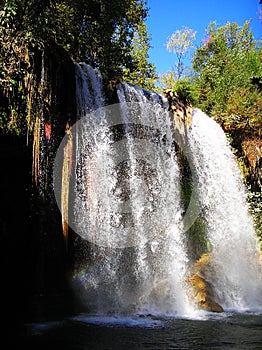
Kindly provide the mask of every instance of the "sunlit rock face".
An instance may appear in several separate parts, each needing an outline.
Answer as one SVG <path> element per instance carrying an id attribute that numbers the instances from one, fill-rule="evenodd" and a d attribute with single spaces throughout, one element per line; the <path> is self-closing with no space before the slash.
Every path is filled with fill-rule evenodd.
<path id="1" fill-rule="evenodd" d="M 242 143 L 242 147 L 244 158 L 244 168 L 245 176 L 247 180 L 251 185 L 252 189 L 260 192 L 262 188 L 262 165 L 261 167 L 262 161 L 262 140 L 258 138 L 254 137 L 245 139 Z"/>
<path id="2" fill-rule="evenodd" d="M 176 120 L 178 119 L 180 122 L 186 125 L 186 127 L 189 127 L 191 123 L 192 119 L 192 115 L 193 111 L 192 110 L 192 106 L 191 102 L 187 100 L 183 101 L 181 99 L 176 92 L 173 91 L 169 89 L 164 90 L 164 95 L 167 99 L 169 103 L 169 109 L 174 115 Z"/>
<path id="3" fill-rule="evenodd" d="M 210 254 L 204 254 L 194 265 L 193 273 L 189 279 L 191 285 L 192 291 L 192 296 L 193 301 L 197 306 L 199 308 L 207 311 L 218 312 L 224 312 L 222 306 L 217 303 L 216 298 L 213 287 L 208 281 L 208 276 L 213 273 L 214 273 L 214 269 L 212 267 Z"/>

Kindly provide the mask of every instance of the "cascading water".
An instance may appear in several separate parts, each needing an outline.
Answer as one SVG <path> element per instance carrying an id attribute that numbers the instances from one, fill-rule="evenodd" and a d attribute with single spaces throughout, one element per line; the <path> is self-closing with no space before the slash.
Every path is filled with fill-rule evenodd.
<path id="1" fill-rule="evenodd" d="M 85 116 L 92 111 L 101 107 L 104 106 L 104 97 L 102 91 L 102 79 L 99 71 L 94 69 L 90 66 L 84 63 L 75 64 L 76 70 L 76 88 L 77 108 L 78 118 L 80 119 Z"/>
<path id="2" fill-rule="evenodd" d="M 213 120 L 196 108 L 193 113 L 193 119 L 188 135 L 188 140 L 190 148 L 190 160 L 194 176 L 194 185 L 197 189 L 200 204 L 206 220 L 208 238 L 212 247 L 213 275 L 209 276 L 221 303 L 226 308 L 231 308 L 239 310 L 262 307 L 262 291 L 261 268 L 258 255 L 259 247 L 251 217 L 248 211 L 245 189 L 238 166 L 222 128 Z"/>
<path id="3" fill-rule="evenodd" d="M 69 204 L 69 224 L 79 236 L 88 242 L 87 263 L 76 272 L 73 281 L 74 287 L 90 311 L 105 313 L 141 313 L 183 315 L 195 315 L 195 309 L 190 302 L 188 280 L 190 269 L 185 232 L 197 215 L 195 201 L 199 200 L 200 208 L 206 221 L 207 233 L 212 249 L 212 274 L 209 279 L 223 307 L 241 309 L 261 306 L 262 287 L 261 270 L 258 261 L 257 242 L 245 198 L 245 191 L 240 174 L 224 133 L 218 124 L 199 110 L 194 109 L 192 124 L 187 131 L 187 144 L 181 145 L 181 138 L 176 139 L 167 103 L 160 95 L 149 92 L 127 83 L 119 84 L 117 92 L 119 104 L 106 106 L 99 72 L 84 64 L 76 65 L 76 79 L 78 114 L 79 120 L 70 131 L 74 140 L 75 158 L 73 164 L 74 169 Z M 193 200 L 184 218 L 180 192 L 182 175 L 176 158 L 175 145 L 176 141 L 182 147 L 191 167 L 194 185 Z M 61 154 L 67 145 L 61 144 Z"/>
<path id="4" fill-rule="evenodd" d="M 174 314 L 186 314 L 192 309 L 189 304 L 186 281 L 188 261 L 183 233 L 182 213 L 179 188 L 180 174 L 175 155 L 172 128 L 167 108 L 163 108 L 163 100 L 159 95 L 148 92 L 148 98 L 143 90 L 125 83 L 119 86 L 118 93 L 120 104 L 103 108 L 103 98 L 99 98 L 99 103 L 92 104 L 93 100 L 92 95 L 101 96 L 101 84 L 97 83 L 89 66 L 77 66 L 77 86 L 80 121 L 77 126 L 76 176 L 74 192 L 74 220 L 73 229 L 92 244 L 88 253 L 91 263 L 75 280 L 75 284 L 81 291 L 81 297 L 85 299 L 90 309 L 103 312 L 136 312 Z"/>
<path id="5" fill-rule="evenodd" d="M 139 280 L 143 282 L 143 298 L 139 306 L 149 311 L 167 312 L 184 314 L 190 311 L 185 282 L 187 273 L 188 261 L 183 233 L 182 213 L 179 187 L 180 183 L 180 173 L 174 150 L 174 137 L 169 113 L 163 107 L 164 101 L 159 95 L 152 93 L 145 97 L 148 92 L 125 83 L 118 87 L 118 95 L 122 111 L 123 125 L 127 126 L 131 122 L 146 132 L 146 138 L 141 141 L 128 136 L 126 144 L 128 151 L 131 171 L 130 182 L 132 208 L 136 221 L 136 228 L 139 232 L 142 244 L 136 249 L 137 273 Z M 144 191 L 139 185 L 139 180 L 136 176 L 141 166 L 138 162 L 143 158 L 156 172 L 152 175 L 149 171 L 148 186 Z M 131 101 L 138 101 L 135 105 Z"/>

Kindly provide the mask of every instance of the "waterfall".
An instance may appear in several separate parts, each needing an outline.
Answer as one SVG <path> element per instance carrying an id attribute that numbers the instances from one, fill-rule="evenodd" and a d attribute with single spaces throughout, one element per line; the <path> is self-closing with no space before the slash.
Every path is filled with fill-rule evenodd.
<path id="1" fill-rule="evenodd" d="M 206 221 L 207 233 L 212 249 L 213 273 L 209 280 L 214 286 L 219 299 L 223 307 L 240 310 L 261 307 L 262 297 L 262 291 L 261 268 L 259 264 L 259 246 L 251 217 L 248 211 L 245 189 L 238 166 L 222 128 L 213 120 L 198 109 L 194 109 L 192 123 L 188 135 L 188 140 L 191 154 L 190 160 L 194 177 L 194 182 L 199 198 L 200 206 Z"/>
<path id="2" fill-rule="evenodd" d="M 76 135 L 75 183 L 71 206 L 74 212 L 70 226 L 84 239 L 90 243 L 88 254 L 89 265 L 76 274 L 74 280 L 75 288 L 90 310 L 105 312 L 134 312 L 172 314 L 185 314 L 191 311 L 186 284 L 188 262 L 185 239 L 183 232 L 182 210 L 180 195 L 180 174 L 174 149 L 174 138 L 168 109 L 163 107 L 166 102 L 159 95 L 148 92 L 126 83 L 120 84 L 117 92 L 120 103 L 112 106 L 103 106 L 105 101 L 102 97 L 100 76 L 87 65 L 77 65 L 77 87 L 79 120 L 71 131 Z"/>
<path id="3" fill-rule="evenodd" d="M 97 69 L 93 69 L 89 64 L 83 63 L 75 64 L 76 70 L 76 83 L 77 113 L 79 119 L 86 116 L 91 112 L 103 106 L 105 102 L 104 100 L 102 84 L 102 78 L 99 71 Z"/>
<path id="4" fill-rule="evenodd" d="M 191 301 L 190 288 L 188 284 L 191 268 L 187 231 L 200 213 L 204 221 L 211 250 L 211 275 L 206 277 L 216 293 L 218 300 L 223 307 L 238 310 L 256 308 L 261 305 L 262 293 L 261 270 L 258 257 L 258 244 L 251 217 L 248 212 L 245 190 L 239 169 L 222 128 L 214 121 L 198 109 L 194 109 L 191 127 L 175 125 L 176 119 L 168 110 L 168 104 L 164 97 L 124 82 L 117 86 L 118 104 L 106 106 L 103 90 L 103 82 L 98 71 L 85 64 L 76 64 L 76 85 L 78 121 L 70 130 L 70 137 L 65 137 L 57 153 L 54 179 L 57 202 L 62 212 L 62 217 L 85 243 L 81 253 L 82 261 L 76 268 L 72 280 L 74 289 L 89 311 L 105 313 L 135 313 L 175 315 L 193 315 L 196 311 Z M 188 208 L 184 208 L 181 198 L 181 169 L 177 157 L 177 144 L 185 155 L 191 168 L 193 187 L 191 199 Z M 64 197 L 56 182 L 61 173 L 61 165 L 66 193 Z"/>

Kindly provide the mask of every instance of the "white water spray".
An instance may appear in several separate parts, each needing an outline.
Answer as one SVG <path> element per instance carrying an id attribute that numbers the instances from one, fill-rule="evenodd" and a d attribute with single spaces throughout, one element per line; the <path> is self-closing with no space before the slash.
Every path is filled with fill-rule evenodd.
<path id="1" fill-rule="evenodd" d="M 143 90 L 125 83 L 119 86 L 118 93 L 120 105 L 102 108 L 103 99 L 99 98 L 100 104 L 90 105 L 93 100 L 89 91 L 91 85 L 91 90 L 95 96 L 101 95 L 101 85 L 96 83 L 93 74 L 91 80 L 87 72 L 87 66 L 83 66 L 83 73 L 79 70 L 77 74 L 77 85 L 80 122 L 77 126 L 78 142 L 78 149 L 76 161 L 76 176 L 74 216 L 77 223 L 76 232 L 92 243 L 92 265 L 75 280 L 90 308 L 104 312 L 136 312 L 170 314 L 187 314 L 191 309 L 189 304 L 186 281 L 188 262 L 184 238 L 179 186 L 180 182 L 180 174 L 174 150 L 174 141 L 168 109 L 162 108 L 163 102 L 159 95 L 148 92 L 148 100 Z"/>
<path id="2" fill-rule="evenodd" d="M 261 269 L 258 256 L 259 248 L 251 216 L 249 215 L 245 189 L 238 166 L 222 128 L 214 121 L 198 109 L 194 109 L 193 118 L 188 137 L 191 153 L 191 163 L 194 173 L 194 184 L 197 188 L 199 199 L 207 224 L 207 232 L 212 248 L 212 258 L 215 274 L 210 277 L 210 281 L 214 286 L 220 302 L 226 308 L 231 308 L 239 310 L 261 307 L 262 299 L 262 292 Z"/>

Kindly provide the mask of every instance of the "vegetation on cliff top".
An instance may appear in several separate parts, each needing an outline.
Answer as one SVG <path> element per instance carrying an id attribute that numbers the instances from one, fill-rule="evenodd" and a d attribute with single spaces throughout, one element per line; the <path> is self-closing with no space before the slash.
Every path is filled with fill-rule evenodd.
<path id="1" fill-rule="evenodd" d="M 134 83 L 148 89 L 152 89 L 155 78 L 155 66 L 148 61 L 149 36 L 144 21 L 147 15 L 146 1 L 140 0 L 116 0 L 112 1 L 102 0 L 50 0 L 46 1 L 38 0 L 5 0 L 0 3 L 0 95 L 1 99 L 0 110 L 0 128 L 2 132 L 21 133 L 32 130 L 32 98 L 38 100 L 40 79 L 36 65 L 41 65 L 41 60 L 35 58 L 36 54 L 51 46 L 56 50 L 62 50 L 77 62 L 83 61 L 94 67 L 98 67 L 103 75 L 110 79 L 123 76 Z"/>
<path id="2" fill-rule="evenodd" d="M 253 36 L 250 26 L 250 21 L 246 21 L 243 26 L 233 23 L 228 22 L 224 26 L 218 27 L 215 22 L 210 23 L 206 31 L 207 37 L 203 40 L 201 45 L 194 50 L 192 66 L 186 69 L 184 61 L 187 50 L 181 51 L 181 47 L 187 46 L 187 48 L 193 45 L 194 38 L 192 30 L 185 28 L 175 33 L 177 38 L 176 42 L 167 43 L 168 50 L 171 44 L 176 58 L 173 70 L 165 74 L 160 80 L 164 88 L 172 88 L 176 90 L 180 89 L 181 94 L 185 94 L 191 99 L 194 106 L 200 108 L 212 117 L 226 129 L 244 129 L 251 132 L 260 134 L 262 113 L 262 49 L 260 41 L 256 41 Z M 188 36 L 188 32 L 192 34 L 187 41 Z M 181 75 L 181 65 L 183 70 Z"/>

